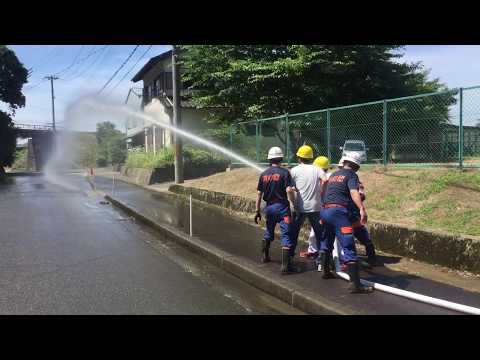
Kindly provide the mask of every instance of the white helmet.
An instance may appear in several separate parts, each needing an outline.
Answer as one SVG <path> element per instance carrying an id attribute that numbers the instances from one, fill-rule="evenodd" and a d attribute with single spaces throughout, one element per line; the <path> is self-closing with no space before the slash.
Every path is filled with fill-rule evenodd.
<path id="1" fill-rule="evenodd" d="M 353 163 L 359 166 L 361 165 L 361 159 L 362 155 L 360 153 L 356 152 L 349 152 L 348 155 L 343 156 L 341 160 L 342 164 L 344 160 L 345 161 L 348 161 Z"/>
<path id="2" fill-rule="evenodd" d="M 269 149 L 268 153 L 268 157 L 269 161 L 270 159 L 279 158 L 283 158 L 284 156 L 284 155 L 281 148 L 277 147 L 273 147 Z"/>
<path id="3" fill-rule="evenodd" d="M 338 165 L 339 167 L 343 167 L 344 163 L 343 164 L 344 160 L 344 157 L 342 157 L 339 161 Z"/>

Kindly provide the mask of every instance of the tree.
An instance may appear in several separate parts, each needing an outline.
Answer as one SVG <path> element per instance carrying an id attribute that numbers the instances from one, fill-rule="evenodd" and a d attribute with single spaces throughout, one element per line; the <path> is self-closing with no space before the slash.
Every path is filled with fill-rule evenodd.
<path id="1" fill-rule="evenodd" d="M 97 152 L 97 162 L 98 166 L 106 166 L 109 164 L 119 164 L 125 161 L 127 154 L 126 146 L 123 137 L 123 135 L 119 130 L 115 129 L 115 125 L 109 121 L 97 124 L 97 130 L 96 135 L 98 147 Z"/>
<path id="2" fill-rule="evenodd" d="M 400 50 L 400 46 L 371 45 L 367 46 L 297 45 L 268 46 L 248 45 L 190 45 L 182 47 L 182 80 L 193 87 L 193 101 L 200 106 L 224 107 L 220 118 L 227 123 L 241 118 L 245 120 L 267 117 L 288 113 L 304 112 L 326 108 L 436 91 L 442 87 L 438 80 L 428 81 L 426 72 L 420 63 L 407 64 L 394 61 L 403 55 L 394 52 Z"/>
<path id="3" fill-rule="evenodd" d="M 122 164 L 126 161 L 127 155 L 125 140 L 122 135 L 115 135 L 117 136 L 113 138 L 111 142 L 110 155 L 112 165 L 113 164 Z"/>
<path id="4" fill-rule="evenodd" d="M 97 161 L 97 142 L 94 137 L 86 136 L 82 136 L 78 135 L 76 140 L 74 146 L 75 144 L 75 152 L 77 156 L 75 160 L 78 164 L 84 168 L 94 168 Z"/>
<path id="5" fill-rule="evenodd" d="M 14 52 L 3 45 L 0 45 L 0 101 L 7 104 L 9 109 L 5 112 L 0 110 L 0 177 L 4 172 L 4 166 L 11 166 L 14 160 L 14 156 L 16 145 L 16 139 L 11 116 L 15 115 L 15 110 L 25 105 L 25 98 L 22 92 L 22 87 L 27 81 L 28 71 L 19 61 Z"/>
<path id="6" fill-rule="evenodd" d="M 400 63 L 402 46 L 392 45 L 345 46 L 323 45 L 189 45 L 182 47 L 182 79 L 193 90 L 193 100 L 197 106 L 217 109 L 210 114 L 209 121 L 217 125 L 231 124 L 239 120 L 249 120 L 310 111 L 438 91 L 446 89 L 437 79 L 428 81 L 428 73 L 421 63 Z M 324 144 L 325 134 L 313 134 L 311 129 L 322 121 L 326 124 L 326 119 L 318 114 L 312 116 L 292 117 L 289 122 L 291 131 L 295 131 L 291 144 L 294 148 L 306 140 L 313 140 Z M 453 95 L 448 95 L 447 101 L 435 104 L 434 108 L 417 103 L 416 110 L 444 114 L 432 123 L 437 127 L 448 118 L 448 106 L 454 102 Z M 262 123 L 262 131 L 273 132 L 285 146 L 285 125 L 281 120 Z M 335 119 L 337 126 L 346 128 L 358 126 L 358 118 L 345 113 Z M 362 115 L 366 118 L 378 117 L 378 109 L 371 108 Z M 402 105 L 397 105 L 392 112 L 403 113 Z M 251 133 L 255 129 L 246 129 Z"/>

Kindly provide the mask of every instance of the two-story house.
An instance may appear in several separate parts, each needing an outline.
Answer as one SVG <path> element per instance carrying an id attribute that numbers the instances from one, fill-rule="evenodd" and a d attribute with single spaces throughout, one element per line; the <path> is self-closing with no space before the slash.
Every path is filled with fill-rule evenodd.
<path id="1" fill-rule="evenodd" d="M 141 107 L 148 114 L 154 117 L 157 121 L 173 125 L 173 109 L 172 104 L 173 100 L 172 63 L 172 51 L 170 50 L 152 58 L 144 65 L 132 79 L 133 83 L 143 82 L 142 100 Z M 171 131 L 165 130 L 160 126 L 153 125 L 138 119 L 127 120 L 127 141 L 130 147 L 144 146 L 145 151 L 155 151 L 160 149 L 173 143 L 173 135 Z M 191 93 L 183 83 L 180 89 L 181 101 L 181 127 L 186 130 L 197 133 L 205 128 L 205 120 L 207 113 L 205 109 L 197 109 L 190 100 Z M 188 144 L 188 140 L 184 140 L 184 144 Z"/>

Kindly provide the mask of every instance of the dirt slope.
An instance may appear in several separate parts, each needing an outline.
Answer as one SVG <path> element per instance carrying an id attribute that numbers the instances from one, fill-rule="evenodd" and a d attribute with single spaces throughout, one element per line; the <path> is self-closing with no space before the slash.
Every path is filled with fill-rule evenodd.
<path id="1" fill-rule="evenodd" d="M 367 195 L 366 205 L 371 219 L 418 227 L 424 229 L 441 230 L 453 233 L 480 236 L 480 171 L 474 170 L 463 172 L 445 169 L 388 169 L 378 168 L 359 171 L 360 180 L 365 184 Z M 256 199 L 256 188 L 259 174 L 254 170 L 243 168 L 198 179 L 187 181 L 185 185 L 210 190 L 232 194 L 252 199 Z"/>

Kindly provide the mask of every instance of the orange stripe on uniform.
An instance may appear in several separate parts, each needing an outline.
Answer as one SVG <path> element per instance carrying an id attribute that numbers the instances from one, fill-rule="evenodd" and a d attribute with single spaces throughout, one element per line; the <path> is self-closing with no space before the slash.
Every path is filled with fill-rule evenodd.
<path id="1" fill-rule="evenodd" d="M 353 232 L 353 227 L 351 226 L 347 226 L 345 227 L 341 227 L 341 233 L 344 234 L 352 234 Z"/>

